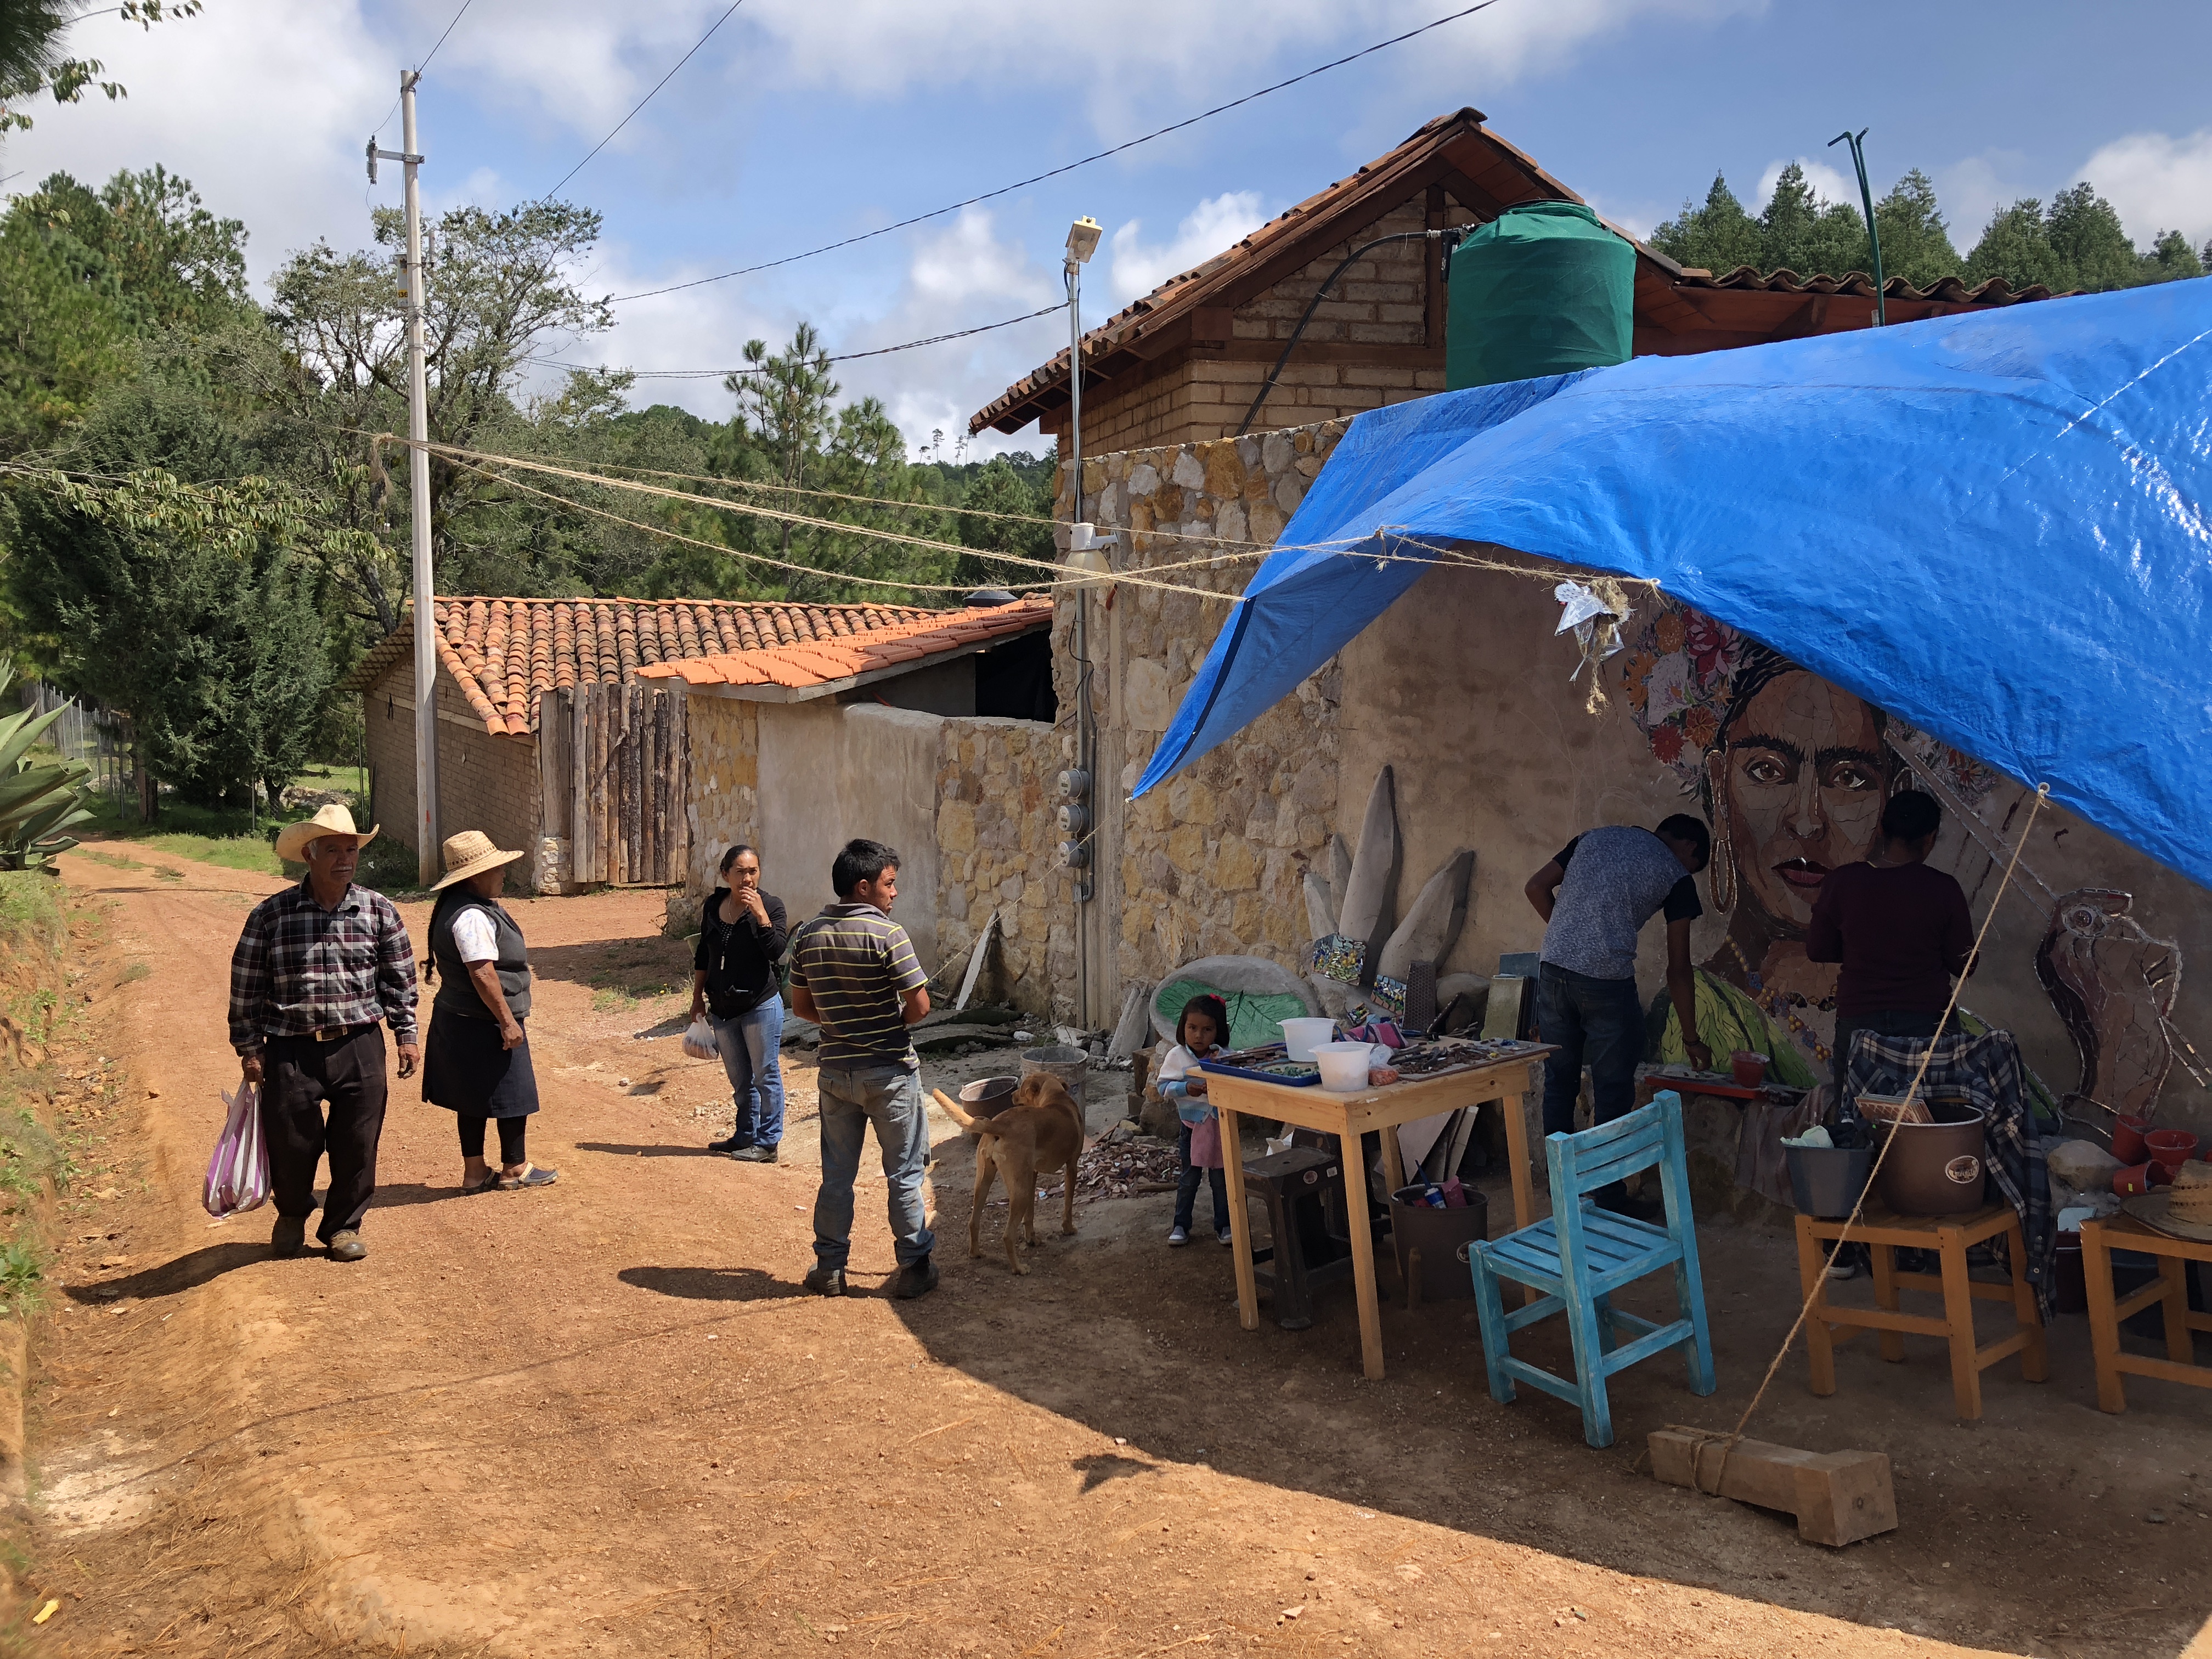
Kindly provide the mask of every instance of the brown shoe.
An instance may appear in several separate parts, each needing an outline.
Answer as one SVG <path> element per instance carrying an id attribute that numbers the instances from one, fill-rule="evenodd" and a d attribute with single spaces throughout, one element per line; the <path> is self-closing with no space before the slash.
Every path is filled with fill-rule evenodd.
<path id="1" fill-rule="evenodd" d="M 346 1230 L 337 1233 L 328 1241 L 327 1250 L 330 1260 L 347 1262 L 361 1261 L 368 1253 L 358 1231 Z"/>

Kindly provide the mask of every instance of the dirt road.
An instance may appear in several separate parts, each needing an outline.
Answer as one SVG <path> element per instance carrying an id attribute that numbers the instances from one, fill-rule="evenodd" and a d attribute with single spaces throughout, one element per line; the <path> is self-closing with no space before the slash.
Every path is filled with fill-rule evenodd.
<path id="1" fill-rule="evenodd" d="M 1949 1389 L 1935 1358 L 1881 1376 L 1849 1356 L 1838 1401 L 1810 1401 L 1793 1369 L 1763 1433 L 1805 1443 L 1886 1445 L 1898 1460 L 1904 1532 L 1844 1553 L 1798 1545 L 1787 1520 L 1656 1486 L 1637 1467 L 1643 1431 L 1669 1420 L 1726 1425 L 1796 1310 L 1787 1244 L 1747 1231 L 1709 1240 L 1723 1384 L 1711 1401 L 1689 1397 L 1675 1366 L 1639 1367 L 1616 1395 L 1621 1444 L 1594 1453 L 1565 1407 L 1489 1401 L 1469 1304 L 1421 1316 L 1387 1310 L 1391 1378 L 1359 1380 L 1347 1297 L 1307 1333 L 1237 1329 L 1225 1250 L 1165 1250 L 1164 1199 L 1094 1203 L 1018 1281 L 994 1249 L 968 1261 L 965 1139 L 944 1135 L 937 1175 L 943 1286 L 914 1304 L 876 1294 L 892 1268 L 878 1175 L 861 1190 L 851 1298 L 803 1296 L 815 1173 L 804 1156 L 768 1169 L 702 1155 L 727 1089 L 655 1030 L 682 1002 L 637 994 L 684 981 L 682 947 L 647 934 L 657 893 L 519 903 L 540 977 L 532 1034 L 546 1108 L 531 1126 L 532 1155 L 562 1172 L 550 1190 L 463 1198 L 451 1116 L 396 1085 L 363 1264 L 268 1259 L 266 1212 L 212 1225 L 197 1206 L 198 1177 L 235 1069 L 222 1035 L 225 965 L 244 911 L 272 882 L 132 849 L 136 869 L 70 857 L 67 878 L 116 905 L 93 1030 L 129 1079 L 100 1192 L 81 1197 L 57 1307 L 38 1330 L 33 1404 L 39 1528 L 25 1587 L 63 1607 L 27 1641 L 71 1654 L 758 1655 L 849 1646 L 890 1654 L 1127 1659 L 1201 1649 L 1209 1655 L 1922 1654 L 1971 1647 L 2086 1654 L 2177 1652 L 2206 1611 L 2212 1453 L 2176 1458 L 2202 1402 L 2148 1389 L 2127 1419 L 2102 1418 L 2074 1371 L 2035 1391 L 1992 1373 L 1990 1416 L 1978 1428 L 1923 1419 Z M 811 1142 L 811 1071 L 794 1067 L 789 1152 Z M 2125 1488 L 2111 1538 L 2079 1536 L 2094 1498 Z M 2009 1413 L 2029 1392 L 2068 1440 Z"/>

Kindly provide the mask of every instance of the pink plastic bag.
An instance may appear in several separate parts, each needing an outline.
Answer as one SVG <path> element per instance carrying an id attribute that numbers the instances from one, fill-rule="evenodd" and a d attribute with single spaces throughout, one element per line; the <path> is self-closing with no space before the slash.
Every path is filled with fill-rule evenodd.
<path id="1" fill-rule="evenodd" d="M 203 1200 L 205 1211 L 220 1219 L 255 1209 L 269 1200 L 270 1186 L 269 1162 L 258 1109 L 257 1091 L 252 1084 L 243 1084 L 236 1096 L 222 1094 L 228 1115 L 208 1168 Z"/>

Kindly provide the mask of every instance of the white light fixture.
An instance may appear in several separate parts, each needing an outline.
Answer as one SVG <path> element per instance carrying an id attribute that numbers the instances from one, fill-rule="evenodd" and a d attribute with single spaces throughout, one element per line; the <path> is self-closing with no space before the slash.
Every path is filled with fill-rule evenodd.
<path id="1" fill-rule="evenodd" d="M 1085 590 L 1105 586 L 1111 579 L 1112 568 L 1104 550 L 1113 544 L 1113 533 L 1100 536 L 1090 522 L 1078 522 L 1070 526 L 1069 554 L 1065 562 L 1068 571 L 1082 578 L 1073 585 Z"/>
<path id="2" fill-rule="evenodd" d="M 1101 237 L 1101 228 L 1092 217 L 1085 216 L 1073 222 L 1065 246 L 1069 261 L 1074 264 L 1087 264 L 1094 253 Z"/>

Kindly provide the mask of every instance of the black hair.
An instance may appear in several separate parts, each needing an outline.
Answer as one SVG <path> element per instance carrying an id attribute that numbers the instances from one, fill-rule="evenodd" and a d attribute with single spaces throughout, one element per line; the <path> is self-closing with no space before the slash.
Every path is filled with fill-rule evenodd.
<path id="1" fill-rule="evenodd" d="M 1711 836 L 1706 823 L 1692 815 L 1678 813 L 1667 817 L 1657 825 L 1656 833 L 1663 838 L 1692 843 L 1697 850 L 1701 867 L 1710 862 Z"/>
<path id="2" fill-rule="evenodd" d="M 1908 789 L 1893 795 L 1888 801 L 1882 814 L 1881 827 L 1885 836 L 1894 841 L 1917 842 L 1938 831 L 1942 820 L 1942 809 L 1936 799 L 1927 792 Z"/>
<path id="3" fill-rule="evenodd" d="M 840 900 L 847 900 L 860 883 L 877 881 L 885 869 L 896 869 L 901 862 L 898 853 L 890 846 L 872 840 L 856 838 L 846 843 L 835 860 L 831 874 L 833 890 Z"/>
<path id="4" fill-rule="evenodd" d="M 747 853 L 754 853 L 757 860 L 758 856 L 756 849 L 747 844 L 740 843 L 731 846 L 725 853 L 718 866 L 718 872 L 726 875 L 737 857 Z"/>
<path id="5" fill-rule="evenodd" d="M 1225 1002 L 1220 996 L 1210 994 L 1201 994 L 1190 999 L 1178 1016 L 1176 1031 L 1176 1043 L 1188 1047 L 1185 1034 L 1185 1024 L 1190 1014 L 1194 1012 L 1209 1017 L 1214 1023 L 1216 1044 L 1225 1044 L 1229 1038 L 1230 1024 Z"/>

